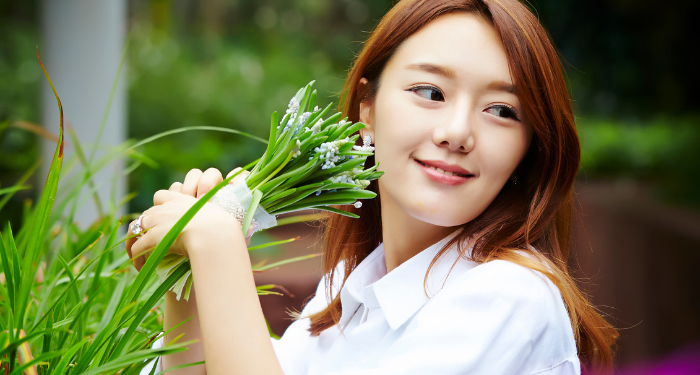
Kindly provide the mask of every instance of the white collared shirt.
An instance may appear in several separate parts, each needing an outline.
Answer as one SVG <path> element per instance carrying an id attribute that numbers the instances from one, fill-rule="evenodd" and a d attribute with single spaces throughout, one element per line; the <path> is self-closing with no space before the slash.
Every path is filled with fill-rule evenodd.
<path id="1" fill-rule="evenodd" d="M 510 262 L 498 260 L 480 264 L 461 258 L 449 272 L 458 255 L 456 244 L 433 266 L 426 289 L 431 299 L 426 298 L 423 286 L 424 277 L 432 260 L 438 252 L 457 231 L 406 261 L 387 274 L 382 243 L 353 270 L 341 291 L 342 315 L 339 325 L 344 328 L 344 337 L 337 327 L 328 328 L 315 338 L 308 335 L 309 318 L 301 319 L 291 324 L 280 339 L 272 341 L 285 375 L 313 375 L 484 374 L 580 374 L 580 365 L 569 317 L 557 287 L 541 274 Z M 302 318 L 327 307 L 324 277 L 319 284 L 315 297 L 302 309 Z M 343 267 L 342 262 L 337 269 L 336 289 L 341 283 Z"/>
<path id="2" fill-rule="evenodd" d="M 300 319 L 291 324 L 279 340 L 271 339 L 285 375 L 310 375 L 507 374 L 530 374 L 565 375 L 580 374 L 580 365 L 569 317 L 557 287 L 542 274 L 510 262 L 499 260 L 481 264 L 462 258 L 451 268 L 458 255 L 455 244 L 433 267 L 427 283 L 428 300 L 423 289 L 424 276 L 434 256 L 457 232 L 453 233 L 406 261 L 387 274 L 382 243 L 353 270 L 340 293 L 342 315 L 339 324 L 344 334 L 335 326 L 325 330 L 317 337 L 310 337 L 308 315 L 320 311 L 328 305 L 325 278 L 320 281 L 315 295 L 302 310 Z M 343 262 L 336 269 L 333 293 L 334 297 L 343 279 Z"/>

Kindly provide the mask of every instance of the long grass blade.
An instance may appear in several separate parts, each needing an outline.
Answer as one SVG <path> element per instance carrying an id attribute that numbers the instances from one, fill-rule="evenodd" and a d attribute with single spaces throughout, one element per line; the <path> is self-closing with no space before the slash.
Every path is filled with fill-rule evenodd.
<path id="1" fill-rule="evenodd" d="M 303 256 L 288 259 L 257 268 L 254 268 L 254 271 L 260 272 L 263 271 L 278 267 L 282 265 L 299 261 L 309 259 L 323 255 L 322 253 L 314 253 L 316 254 L 311 254 Z"/>
<path id="2" fill-rule="evenodd" d="M 162 132 L 142 140 L 129 147 L 126 151 L 129 151 L 136 148 L 160 138 L 171 135 L 188 131 L 197 130 L 205 130 L 225 132 L 241 135 L 260 142 L 266 144 L 269 142 L 266 140 L 248 133 L 228 128 L 208 126 L 190 126 L 188 127 L 184 127 Z"/>
<path id="3" fill-rule="evenodd" d="M 189 341 L 178 344 L 170 345 L 162 347 L 162 348 L 136 351 L 119 357 L 112 361 L 91 370 L 81 373 L 81 375 L 95 375 L 105 373 L 123 368 L 133 364 L 149 360 L 157 356 L 161 356 L 181 352 L 187 349 L 187 346 L 193 344 L 195 341 Z"/>
<path id="4" fill-rule="evenodd" d="M 88 338 L 85 338 L 68 349 L 62 357 L 59 363 L 55 366 L 53 371 L 52 371 L 51 375 L 62 375 L 66 373 L 68 369 L 68 366 L 75 355 L 82 347 L 88 340 Z"/>
<path id="5" fill-rule="evenodd" d="M 57 351 L 44 353 L 38 356 L 29 362 L 20 366 L 16 367 L 9 375 L 21 375 L 19 374 L 29 375 L 30 373 L 27 369 L 34 367 L 43 363 L 50 359 L 56 358 L 62 355 L 66 351 L 62 350 Z"/>
<path id="6" fill-rule="evenodd" d="M 301 237 L 297 237 L 293 238 L 279 241 L 270 242 L 263 244 L 251 247 L 248 248 L 248 251 L 251 251 L 263 248 L 280 245 L 292 242 L 297 240 Z"/>
<path id="7" fill-rule="evenodd" d="M 9 306 L 11 310 L 15 305 L 14 301 L 15 291 L 15 276 L 13 270 L 13 266 L 10 262 L 7 253 L 10 247 L 5 245 L 5 240 L 0 232 L 0 264 L 2 265 L 2 269 L 4 273 L 7 288 L 0 286 L 0 289 L 7 290 Z M 12 236 L 11 231 L 10 224 L 8 221 L 8 236 Z M 18 277 L 21 275 L 15 275 Z"/>
<path id="8" fill-rule="evenodd" d="M 158 287 L 145 304 L 143 304 L 134 318 L 132 323 L 122 337 L 117 345 L 113 350 L 110 358 L 116 358 L 120 356 L 133 334 L 139 326 L 147 314 L 152 308 L 169 289 L 172 283 L 176 281 L 188 271 L 189 271 L 189 264 L 182 264 L 167 280 Z"/>
<path id="9" fill-rule="evenodd" d="M 60 127 L 59 140 L 44 188 L 37 207 L 35 216 L 31 231 L 28 240 L 28 244 L 24 256 L 23 272 L 21 285 L 19 290 L 17 316 L 17 327 L 22 329 L 25 316 L 25 308 L 32 285 L 35 267 L 32 265 L 36 263 L 48 229 L 48 223 L 55 198 L 63 159 L 64 142 L 63 135 L 64 129 L 62 104 L 53 84 L 40 59 L 37 46 L 37 56 L 43 71 L 52 89 L 58 105 L 60 117 Z"/>

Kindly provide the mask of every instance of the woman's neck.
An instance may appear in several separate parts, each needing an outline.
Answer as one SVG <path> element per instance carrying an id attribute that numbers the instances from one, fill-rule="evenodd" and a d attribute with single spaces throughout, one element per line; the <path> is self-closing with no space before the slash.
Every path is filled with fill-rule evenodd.
<path id="1" fill-rule="evenodd" d="M 419 253 L 442 239 L 458 228 L 455 227 L 446 227 L 434 225 L 417 219 L 409 215 L 398 206 L 388 195 L 383 195 L 381 201 L 382 231 L 387 273 Z"/>

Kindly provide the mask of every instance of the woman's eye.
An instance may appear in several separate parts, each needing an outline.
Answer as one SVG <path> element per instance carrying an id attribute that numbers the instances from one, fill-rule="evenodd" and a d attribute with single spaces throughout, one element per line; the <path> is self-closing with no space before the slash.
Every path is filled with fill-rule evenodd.
<path id="1" fill-rule="evenodd" d="M 436 101 L 444 101 L 444 96 L 440 90 L 434 87 L 430 86 L 419 86 L 409 89 L 422 97 L 429 100 Z"/>
<path id="2" fill-rule="evenodd" d="M 496 105 L 489 108 L 486 110 L 498 117 L 511 118 L 517 121 L 520 121 L 515 110 L 509 106 L 501 105 Z"/>

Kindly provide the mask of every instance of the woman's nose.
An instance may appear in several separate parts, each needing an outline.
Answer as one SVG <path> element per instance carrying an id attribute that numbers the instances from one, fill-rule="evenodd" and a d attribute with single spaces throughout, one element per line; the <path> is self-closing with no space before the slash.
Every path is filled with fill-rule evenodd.
<path id="1" fill-rule="evenodd" d="M 474 138 L 473 133 L 475 118 L 471 111 L 461 110 L 455 110 L 450 116 L 445 118 L 436 125 L 433 134 L 433 139 L 435 144 L 440 147 L 444 147 L 453 152 L 461 152 L 466 153 L 471 151 L 474 146 Z"/>

